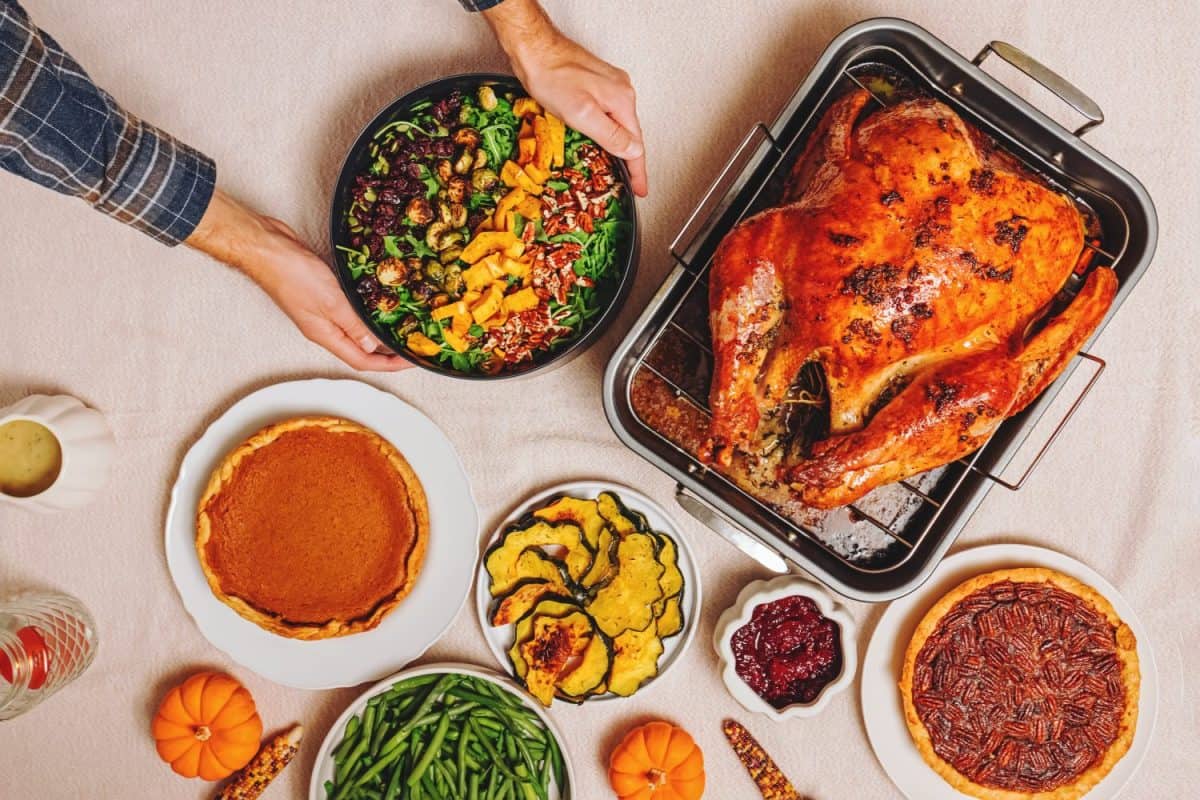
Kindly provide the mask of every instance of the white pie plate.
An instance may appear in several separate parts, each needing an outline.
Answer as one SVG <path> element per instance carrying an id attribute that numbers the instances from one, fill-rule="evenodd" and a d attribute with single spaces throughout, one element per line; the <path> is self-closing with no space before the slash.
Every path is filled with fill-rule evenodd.
<path id="1" fill-rule="evenodd" d="M 507 652 L 513 641 L 513 626 L 493 627 L 487 621 L 492 599 L 489 588 L 489 578 L 483 566 L 483 555 L 507 527 L 548 502 L 550 498 L 563 494 L 582 499 L 593 499 L 604 491 L 614 492 L 629 509 L 643 514 L 653 530 L 669 534 L 676 543 L 677 563 L 685 581 L 682 602 L 683 628 L 680 633 L 663 641 L 664 651 L 660 657 L 657 676 L 641 687 L 633 696 L 643 696 L 673 664 L 680 660 L 690 644 L 694 635 L 702 597 L 699 573 L 695 567 L 688 543 L 665 510 L 643 493 L 623 485 L 608 481 L 582 480 L 555 485 L 525 500 L 505 520 L 482 547 L 477 571 L 475 595 L 477 616 L 485 638 L 502 671 L 510 675 L 512 669 Z M 588 698 L 585 704 L 625 699 L 613 692 Z M 571 707 L 571 703 L 560 701 L 553 705 Z"/>
<path id="2" fill-rule="evenodd" d="M 565 748 L 563 734 L 540 705 L 505 677 L 490 670 L 463 663 L 441 663 L 421 666 L 385 678 L 368 689 L 349 705 L 332 726 L 323 741 L 314 762 L 309 788 L 309 800 L 328 800 L 323 783 L 333 778 L 334 765 L 331 753 L 340 742 L 347 723 L 351 717 L 363 712 L 370 698 L 387 690 L 397 682 L 406 679 L 434 673 L 452 673 L 469 675 L 489 681 L 513 695 L 536 714 L 558 743 L 563 759 L 567 783 L 567 792 L 563 793 L 562 788 L 552 784 L 548 800 L 566 800 L 573 796 L 572 791 L 578 786 L 569 753 Z"/>
<path id="3" fill-rule="evenodd" d="M 1109 800 L 1118 796 L 1145 756 L 1153 734 L 1158 702 L 1157 672 L 1147 633 L 1129 604 L 1108 581 L 1086 565 L 1055 551 L 1029 545 L 999 544 L 964 550 L 943 560 L 926 583 L 915 592 L 892 603 L 883 614 L 871 637 L 862 666 L 861 696 L 864 720 L 872 747 L 883 768 L 901 792 L 913 800 L 956 800 L 969 796 L 956 791 L 925 763 L 912 741 L 904 719 L 898 683 L 905 650 L 917 623 L 937 600 L 966 579 L 995 570 L 1017 567 L 1043 567 L 1053 569 L 1087 583 L 1107 598 L 1123 621 L 1131 627 L 1137 640 L 1141 679 L 1137 726 L 1131 748 L 1106 777 L 1087 795 L 1088 800 Z"/>
<path id="4" fill-rule="evenodd" d="M 279 383 L 251 393 L 234 404 L 205 431 L 185 455 L 172 492 L 166 521 L 165 546 L 169 571 L 186 608 L 207 640 L 240 664 L 274 682 L 297 688 L 320 689 L 355 685 L 391 674 L 421 655 L 447 629 L 461 607 L 470 588 L 478 530 L 477 510 L 465 472 L 449 440 L 426 415 L 394 396 L 358 381 L 317 379 Z M 327 415 L 345 418 L 367 426 L 394 444 L 415 471 L 426 492 L 430 518 L 429 542 L 422 569 L 410 595 L 373 630 L 348 636 L 304 642 L 273 634 L 243 618 L 212 594 L 198 560 L 194 545 L 197 504 L 212 471 L 227 452 L 268 424 L 304 415 Z"/>

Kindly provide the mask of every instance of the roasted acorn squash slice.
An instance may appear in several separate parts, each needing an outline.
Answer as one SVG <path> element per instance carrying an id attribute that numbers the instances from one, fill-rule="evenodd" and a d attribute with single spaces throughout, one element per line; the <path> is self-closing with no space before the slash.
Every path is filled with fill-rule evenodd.
<path id="1" fill-rule="evenodd" d="M 613 660 L 607 686 L 608 690 L 621 696 L 629 696 L 636 692 L 643 684 L 658 674 L 658 660 L 664 649 L 662 642 L 658 635 L 654 624 L 649 624 L 642 630 L 627 630 L 613 640 Z"/>
<path id="2" fill-rule="evenodd" d="M 615 637 L 629 630 L 642 630 L 650 626 L 654 618 L 653 603 L 663 597 L 659 580 L 665 568 L 657 560 L 658 539 L 650 533 L 633 532 L 620 540 L 617 547 L 617 573 L 609 583 L 598 590 L 587 605 L 588 612 L 594 617 L 599 628 L 608 636 Z"/>
<path id="3" fill-rule="evenodd" d="M 614 529 L 618 536 L 622 538 L 633 532 L 649 530 L 648 524 L 642 515 L 627 508 L 614 493 L 605 491 L 599 494 L 596 501 L 599 513 Z"/>
<path id="4" fill-rule="evenodd" d="M 656 533 L 660 545 L 658 553 L 658 560 L 664 567 L 664 571 L 658 580 L 664 596 L 654 604 L 654 613 L 656 617 L 662 616 L 666 600 L 679 594 L 683 590 L 684 580 L 677 562 L 677 546 L 673 539 L 666 534 Z"/>
<path id="5" fill-rule="evenodd" d="M 527 665 L 521 654 L 521 647 L 532 635 L 534 617 L 563 617 L 582 610 L 572 598 L 564 596 L 547 596 L 542 598 L 523 616 L 517 621 L 514 632 L 514 641 L 507 652 L 515 674 L 519 680 L 523 680 L 527 670 Z"/>
<path id="6" fill-rule="evenodd" d="M 489 588 L 494 598 L 512 591 L 522 581 L 535 579 L 562 584 L 570 588 L 572 584 L 565 565 L 560 561 L 548 555 L 539 548 L 532 548 L 522 552 L 517 558 L 514 568 L 516 580 L 506 577 L 504 583 L 498 583 L 493 575 Z"/>
<path id="7" fill-rule="evenodd" d="M 550 595 L 566 596 L 571 592 L 561 581 L 547 580 L 540 578 L 527 578 L 520 581 L 506 594 L 496 599 L 488 619 L 493 627 L 513 624 L 531 610 L 538 601 Z"/>
<path id="8" fill-rule="evenodd" d="M 618 538 L 610 527 L 604 526 L 599 533 L 598 545 L 592 565 L 587 573 L 580 582 L 581 588 L 586 591 L 593 591 L 605 585 L 613 579 L 617 572 L 616 553 Z"/>
<path id="9" fill-rule="evenodd" d="M 519 574 L 517 567 L 518 560 L 523 552 L 531 548 L 553 547 L 562 550 L 561 556 L 553 556 L 565 565 L 569 578 L 577 583 L 588 570 L 593 559 L 593 553 L 585 542 L 581 528 L 571 523 L 556 524 L 538 520 L 527 520 L 528 524 L 520 524 L 506 532 L 485 556 L 485 568 L 491 578 L 491 589 L 493 596 L 507 593 L 520 579 L 535 576 Z"/>
<path id="10" fill-rule="evenodd" d="M 659 637 L 665 639 L 678 634 L 683 629 L 683 623 L 681 603 L 682 591 L 676 595 L 665 600 L 662 613 L 657 616 L 656 624 Z"/>
<path id="11" fill-rule="evenodd" d="M 593 551 L 598 549 L 600 533 L 606 526 L 605 520 L 598 511 L 596 501 L 579 499 L 568 496 L 563 496 L 547 506 L 533 512 L 534 517 L 550 522 L 570 522 L 580 527 L 589 546 Z"/>
<path id="12" fill-rule="evenodd" d="M 582 698 L 587 696 L 603 685 L 608 677 L 612 661 L 611 643 L 599 630 L 595 628 L 592 638 L 584 652 L 580 663 L 568 673 L 560 678 L 557 684 L 559 695 L 565 699 Z"/>
<path id="13" fill-rule="evenodd" d="M 518 646 L 520 656 L 526 666 L 524 682 L 528 691 L 545 706 L 550 706 L 556 691 L 556 685 L 566 672 L 569 665 L 582 657 L 594 638 L 594 627 L 591 619 L 583 611 L 575 611 L 563 617 L 533 615 L 530 637 Z"/>

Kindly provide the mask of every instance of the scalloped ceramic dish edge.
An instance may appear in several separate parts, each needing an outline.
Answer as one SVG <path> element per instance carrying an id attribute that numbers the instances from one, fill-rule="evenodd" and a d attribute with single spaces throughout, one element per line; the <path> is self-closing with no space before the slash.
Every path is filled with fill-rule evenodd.
<path id="1" fill-rule="evenodd" d="M 731 695 L 747 710 L 767 716 L 776 721 L 816 716 L 825 708 L 833 697 L 847 688 L 855 676 L 858 664 L 856 639 L 857 624 L 824 588 L 812 581 L 796 575 L 786 575 L 769 580 L 754 581 L 742 589 L 734 603 L 719 618 L 714 630 L 713 645 L 720 662 L 721 677 Z M 814 700 L 808 703 L 794 703 L 777 710 L 750 688 L 736 673 L 731 643 L 732 635 L 749 621 L 757 606 L 800 593 L 813 600 L 822 614 L 838 624 L 843 667 L 838 676 L 824 687 Z"/>

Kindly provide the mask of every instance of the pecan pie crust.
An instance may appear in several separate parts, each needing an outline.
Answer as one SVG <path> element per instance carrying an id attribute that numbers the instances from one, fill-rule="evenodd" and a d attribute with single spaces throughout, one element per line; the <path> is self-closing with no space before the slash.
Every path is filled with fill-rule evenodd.
<path id="1" fill-rule="evenodd" d="M 906 651 L 900 683 L 906 724 L 923 759 L 957 790 L 982 800 L 1074 800 L 1092 789 L 1128 751 L 1136 727 L 1140 678 L 1135 636 L 1104 596 L 1078 580 L 1046 568 L 1021 568 L 991 572 L 966 581 L 939 600 L 920 622 Z"/>
<path id="2" fill-rule="evenodd" d="M 213 473 L 198 506 L 196 547 L 199 560 L 213 594 L 243 617 L 274 634 L 308 641 L 348 635 L 372 629 L 410 593 L 420 572 L 429 537 L 429 515 L 424 489 L 408 462 L 392 444 L 368 428 L 350 421 L 329 417 L 303 417 L 265 427 L 227 455 Z"/>

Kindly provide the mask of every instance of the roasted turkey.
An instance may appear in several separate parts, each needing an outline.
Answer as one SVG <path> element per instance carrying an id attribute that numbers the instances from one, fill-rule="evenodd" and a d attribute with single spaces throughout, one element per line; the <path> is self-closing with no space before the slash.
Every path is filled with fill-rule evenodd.
<path id="1" fill-rule="evenodd" d="M 906 99 L 879 109 L 866 91 L 854 91 L 831 105 L 788 177 L 781 204 L 742 221 L 719 245 L 711 271 L 709 305 L 714 354 L 711 429 L 701 457 L 727 467 L 735 451 L 770 464 L 773 476 L 811 506 L 827 509 L 852 502 L 874 488 L 943 465 L 976 450 L 1004 419 L 1022 410 L 1059 374 L 1103 319 L 1118 284 L 1109 268 L 1093 267 L 1071 303 L 1047 321 L 1053 302 L 1085 254 L 1085 219 L 1072 201 L 1025 172 L 947 106 L 930 98 Z M 820 438 L 801 449 L 781 447 L 795 404 L 813 400 L 797 396 L 797 377 L 816 366 L 823 372 L 828 416 Z"/>

